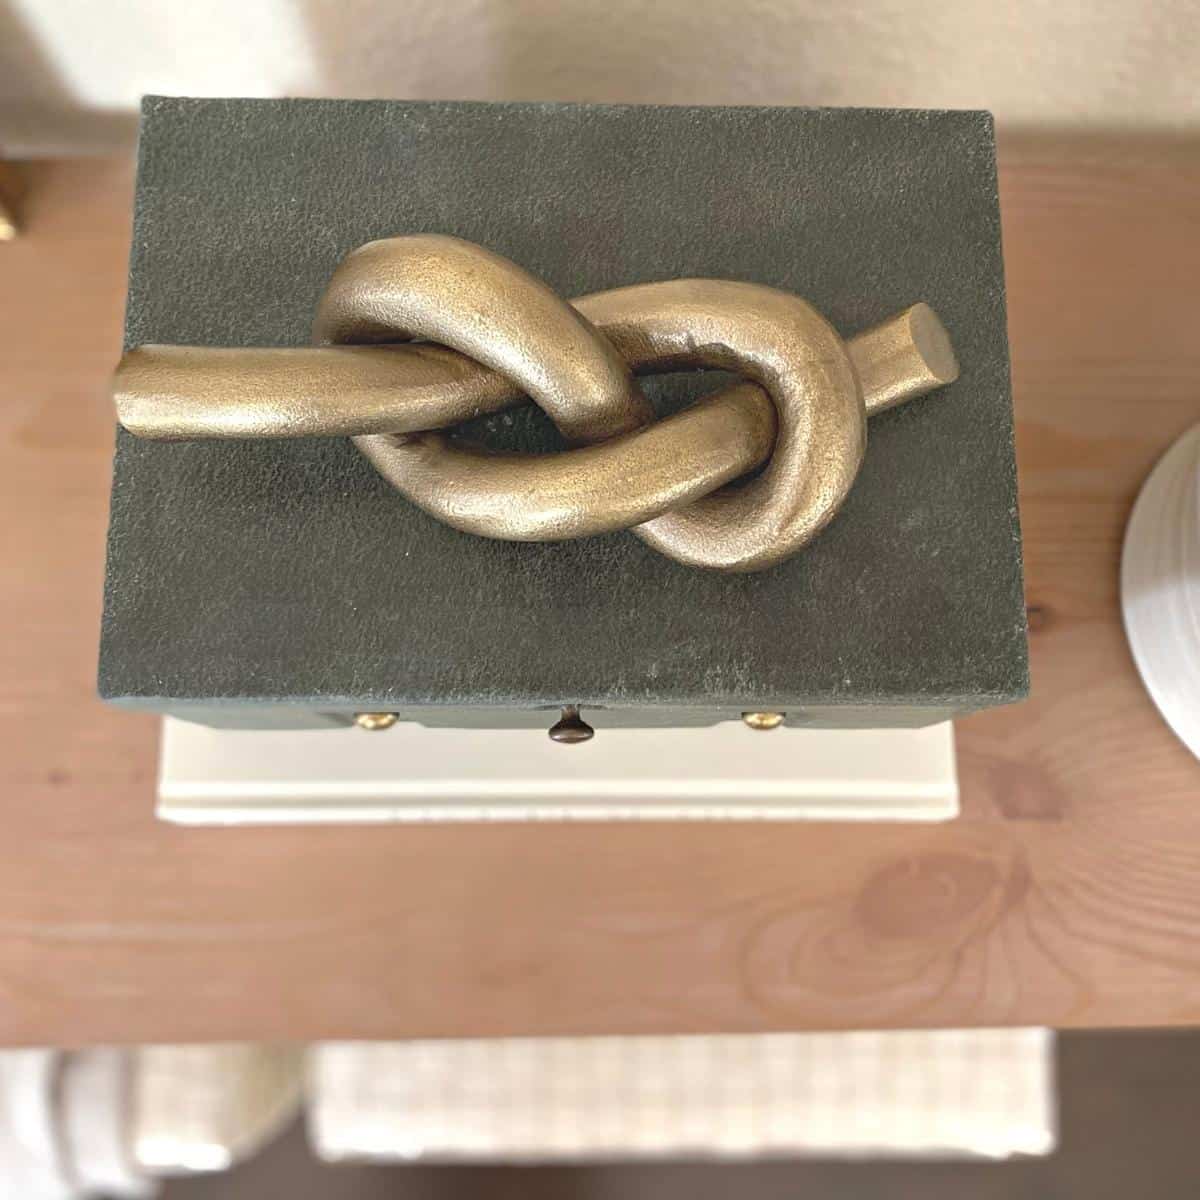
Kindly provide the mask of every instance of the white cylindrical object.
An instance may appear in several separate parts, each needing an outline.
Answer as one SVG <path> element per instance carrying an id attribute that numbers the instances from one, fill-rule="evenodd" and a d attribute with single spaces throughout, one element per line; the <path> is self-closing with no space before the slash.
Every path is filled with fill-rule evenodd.
<path id="1" fill-rule="evenodd" d="M 129 1150 L 130 1125 L 129 1092 L 131 1051 L 98 1049 L 69 1052 L 52 1049 L 0 1051 L 0 1196 L 32 1200 L 77 1200 L 97 1196 L 137 1198 L 151 1196 L 156 1186 L 134 1166 Z"/>
<path id="2" fill-rule="evenodd" d="M 157 1188 L 134 1164 L 131 1148 L 132 1051 L 114 1048 L 94 1048 L 73 1052 L 65 1057 L 59 1088 L 59 1114 L 60 1142 L 70 1172 L 82 1196 L 144 1197 L 153 1195 Z"/>

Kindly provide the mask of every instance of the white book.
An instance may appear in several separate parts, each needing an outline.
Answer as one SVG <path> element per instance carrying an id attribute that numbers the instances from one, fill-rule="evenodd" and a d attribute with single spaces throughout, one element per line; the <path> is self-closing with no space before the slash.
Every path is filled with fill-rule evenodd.
<path id="1" fill-rule="evenodd" d="M 576 820 L 945 820 L 958 815 L 958 794 L 952 725 L 948 722 L 917 729 L 827 730 L 783 726 L 764 733 L 734 721 L 703 728 L 602 729 L 593 740 L 577 745 L 558 745 L 538 729 L 448 729 L 402 723 L 379 733 L 356 729 L 257 731 L 215 729 L 168 718 L 164 720 L 157 814 L 165 820 L 186 824 Z"/>

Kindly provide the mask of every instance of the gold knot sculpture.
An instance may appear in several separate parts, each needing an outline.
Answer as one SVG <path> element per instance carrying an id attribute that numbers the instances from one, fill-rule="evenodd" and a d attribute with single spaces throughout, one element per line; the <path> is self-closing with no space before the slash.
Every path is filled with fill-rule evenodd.
<path id="1" fill-rule="evenodd" d="M 681 563 L 729 571 L 753 571 L 776 564 L 809 542 L 836 514 L 860 470 L 869 416 L 955 380 L 959 370 L 947 334 L 935 313 L 922 302 L 846 342 L 805 300 L 770 287 L 721 279 L 682 279 L 617 288 L 566 301 L 514 263 L 477 245 L 448 236 L 418 235 L 371 241 L 339 264 L 320 302 L 311 348 L 223 348 L 145 345 L 126 352 L 115 375 L 114 396 L 121 425 L 137 436 L 163 439 L 349 436 L 392 486 L 425 511 L 461 531 L 494 538 L 543 542 L 631 528 L 645 543 Z M 554 455 L 499 454 L 437 432 L 527 398 L 545 411 L 573 448 Z M 634 375 L 716 367 L 741 376 L 741 380 L 658 422 Z"/>

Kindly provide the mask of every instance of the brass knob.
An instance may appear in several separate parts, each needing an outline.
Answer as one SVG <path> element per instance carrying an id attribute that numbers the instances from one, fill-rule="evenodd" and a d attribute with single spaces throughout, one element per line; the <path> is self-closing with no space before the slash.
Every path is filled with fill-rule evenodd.
<path id="1" fill-rule="evenodd" d="M 749 728 L 760 731 L 772 730 L 782 725 L 786 714 L 782 712 L 762 711 L 758 712 L 743 712 L 742 717 L 743 721 Z"/>
<path id="2" fill-rule="evenodd" d="M 379 712 L 365 712 L 356 714 L 355 723 L 358 728 L 368 731 L 380 731 L 388 729 L 395 725 L 399 719 L 397 713 Z"/>

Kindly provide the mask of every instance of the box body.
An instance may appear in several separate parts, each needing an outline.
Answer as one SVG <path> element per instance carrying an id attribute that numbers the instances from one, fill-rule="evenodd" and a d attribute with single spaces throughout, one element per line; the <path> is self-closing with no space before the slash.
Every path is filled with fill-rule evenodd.
<path id="1" fill-rule="evenodd" d="M 118 430 L 100 670 L 104 698 L 214 724 L 265 727 L 345 722 L 355 710 L 389 710 L 430 724 L 548 725 L 546 710 L 577 702 L 592 725 L 704 724 L 756 709 L 787 710 L 790 721 L 841 726 L 919 725 L 1026 695 L 1028 676 L 993 127 L 987 113 L 148 98 L 144 106 L 125 343 L 304 345 L 322 288 L 344 253 L 373 238 L 423 231 L 456 234 L 509 256 L 567 297 L 629 283 L 692 275 L 746 279 L 798 292 L 848 336 L 922 299 L 946 322 L 963 370 L 956 384 L 871 421 L 865 466 L 842 512 L 813 544 L 777 568 L 736 576 L 678 566 L 625 533 L 548 545 L 489 541 L 454 532 L 421 513 L 386 485 L 346 439 L 171 443 L 139 441 Z M 497 445 L 553 449 L 558 435 L 533 405 L 479 421 L 475 432 Z M 726 381 L 716 372 L 644 381 L 659 412 L 671 410 Z"/>

